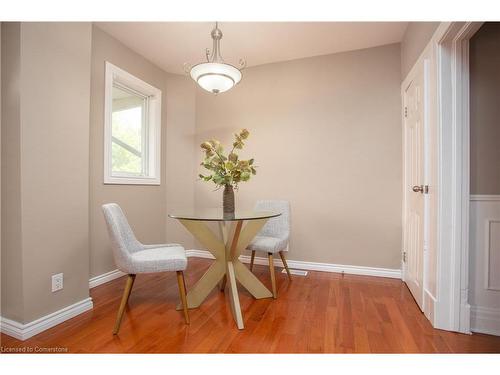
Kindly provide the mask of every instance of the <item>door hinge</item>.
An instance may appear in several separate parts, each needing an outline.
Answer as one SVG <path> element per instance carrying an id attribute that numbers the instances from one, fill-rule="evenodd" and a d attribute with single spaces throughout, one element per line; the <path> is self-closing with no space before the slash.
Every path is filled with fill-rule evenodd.
<path id="1" fill-rule="evenodd" d="M 406 251 L 403 251 L 403 262 L 406 263 L 407 259 L 407 255 Z"/>
<path id="2" fill-rule="evenodd" d="M 404 117 L 407 118 L 408 116 L 408 107 L 405 106 L 404 111 Z"/>

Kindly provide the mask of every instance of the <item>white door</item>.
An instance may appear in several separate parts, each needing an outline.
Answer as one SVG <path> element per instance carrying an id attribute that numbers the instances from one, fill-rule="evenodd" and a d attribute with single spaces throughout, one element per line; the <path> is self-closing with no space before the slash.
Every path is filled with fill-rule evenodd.
<path id="1" fill-rule="evenodd" d="M 424 123 L 425 119 L 424 96 L 424 71 L 423 67 L 417 70 L 411 82 L 404 92 L 404 190 L 403 194 L 404 204 L 403 216 L 404 220 L 403 278 L 420 308 L 423 309 L 423 274 L 425 217 L 424 194 L 428 191 L 424 183 Z"/>

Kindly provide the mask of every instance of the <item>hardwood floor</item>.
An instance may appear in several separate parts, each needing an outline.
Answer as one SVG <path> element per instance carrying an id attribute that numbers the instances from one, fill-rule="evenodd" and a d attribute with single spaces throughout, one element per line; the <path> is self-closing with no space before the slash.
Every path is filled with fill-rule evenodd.
<path id="1" fill-rule="evenodd" d="M 191 325 L 185 326 L 182 312 L 174 309 L 179 300 L 175 272 L 162 274 L 138 275 L 132 292 L 119 335 L 112 336 L 113 326 L 126 278 L 118 279 L 90 290 L 94 303 L 94 309 L 23 342 L 1 334 L 2 347 L 60 347 L 74 353 L 141 353 L 146 352 L 173 353 L 399 353 L 500 352 L 500 337 L 477 334 L 465 335 L 433 329 L 418 308 L 406 287 L 400 280 L 319 272 L 310 272 L 307 277 L 293 276 L 293 281 L 289 282 L 285 273 L 277 272 L 278 299 L 255 300 L 240 287 L 240 297 L 246 330 L 238 331 L 223 293 L 215 289 L 201 307 L 190 311 Z M 186 278 L 188 288 L 198 280 L 211 262 L 203 259 L 190 258 Z M 268 269 L 264 266 L 254 266 L 254 272 L 269 287 Z"/>

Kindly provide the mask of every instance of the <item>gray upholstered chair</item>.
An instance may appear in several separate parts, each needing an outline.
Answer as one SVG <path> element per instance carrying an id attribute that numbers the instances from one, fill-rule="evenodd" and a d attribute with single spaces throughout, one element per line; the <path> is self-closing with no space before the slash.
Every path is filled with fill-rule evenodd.
<path id="1" fill-rule="evenodd" d="M 290 205 L 288 201 L 278 200 L 261 200 L 256 203 L 255 208 L 256 211 L 276 211 L 283 214 L 269 220 L 264 226 L 252 242 L 248 245 L 247 250 L 251 250 L 251 257 L 250 270 L 252 270 L 256 251 L 266 252 L 268 255 L 269 265 L 272 287 L 273 297 L 277 298 L 276 284 L 273 260 L 273 254 L 279 253 L 288 276 L 291 280 L 291 275 L 285 257 L 284 252 L 288 250 L 290 231 Z"/>
<path id="2" fill-rule="evenodd" d="M 176 271 L 180 295 L 183 306 L 185 322 L 189 325 L 189 318 L 187 306 L 185 281 L 183 272 L 187 266 L 187 259 L 184 248 L 180 245 L 176 244 L 168 244 L 144 245 L 137 240 L 123 212 L 117 203 L 110 203 L 102 206 L 103 211 L 111 242 L 114 259 L 118 269 L 128 275 L 125 288 L 117 316 L 114 329 L 112 334 L 117 334 L 120 328 L 121 323 L 124 311 L 129 298 L 136 275 L 140 273 L 152 273 L 168 271 Z"/>

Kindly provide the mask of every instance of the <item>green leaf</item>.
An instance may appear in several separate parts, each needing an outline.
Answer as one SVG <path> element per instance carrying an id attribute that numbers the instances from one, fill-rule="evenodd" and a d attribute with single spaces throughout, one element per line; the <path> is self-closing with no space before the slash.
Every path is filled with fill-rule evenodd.
<path id="1" fill-rule="evenodd" d="M 250 179 L 251 175 L 251 174 L 247 172 L 243 172 L 241 175 L 241 181 L 248 181 Z"/>
<path id="2" fill-rule="evenodd" d="M 218 140 L 212 139 L 202 143 L 201 147 L 205 152 L 205 157 L 203 161 L 200 165 L 211 172 L 207 175 L 199 174 L 199 177 L 205 181 L 212 181 L 219 187 L 225 184 L 231 184 L 236 190 L 238 187 L 238 183 L 242 181 L 248 181 L 252 175 L 256 174 L 256 169 L 253 167 L 254 159 L 244 160 L 240 160 L 238 155 L 234 149 L 242 149 L 245 145 L 244 140 L 248 138 L 249 134 L 248 130 L 242 129 L 240 132 L 234 135 L 233 151 L 228 156 L 224 155 L 224 148 Z"/>
<path id="3" fill-rule="evenodd" d="M 228 158 L 231 162 L 236 163 L 238 160 L 238 155 L 232 152 L 228 155 Z"/>
<path id="4" fill-rule="evenodd" d="M 219 175 L 214 175 L 213 180 L 216 184 L 220 184 L 220 185 L 224 183 L 224 177 L 223 177 Z"/>

